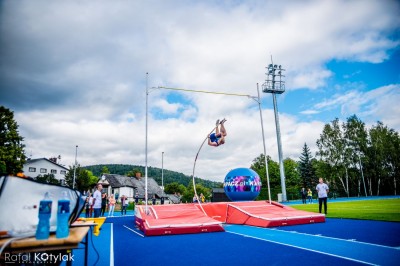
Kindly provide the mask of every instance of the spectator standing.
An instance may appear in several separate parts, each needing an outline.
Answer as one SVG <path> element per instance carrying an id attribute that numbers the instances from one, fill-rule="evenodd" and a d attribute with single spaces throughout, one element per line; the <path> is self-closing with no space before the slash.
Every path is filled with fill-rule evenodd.
<path id="1" fill-rule="evenodd" d="M 135 204 L 136 206 L 139 202 L 139 196 L 137 192 L 135 195 Z"/>
<path id="2" fill-rule="evenodd" d="M 124 194 L 121 198 L 121 216 L 124 215 L 126 215 L 126 211 L 128 204 L 128 200 L 126 196 Z"/>
<path id="3" fill-rule="evenodd" d="M 85 217 L 88 218 L 90 217 L 90 210 L 89 199 L 90 193 L 88 193 L 88 195 L 85 200 Z"/>
<path id="4" fill-rule="evenodd" d="M 102 201 L 102 196 L 101 192 L 103 187 L 102 188 L 102 184 L 97 184 L 97 189 L 93 194 L 93 206 L 94 218 L 98 218 L 99 217 L 101 213 Z"/>
<path id="5" fill-rule="evenodd" d="M 103 193 L 102 196 L 101 212 L 101 216 L 104 216 L 106 209 L 108 201 L 108 198 L 106 193 Z"/>
<path id="6" fill-rule="evenodd" d="M 111 194 L 111 196 L 109 198 L 109 208 L 108 217 L 112 216 L 110 217 L 114 216 L 114 212 L 116 201 L 113 194 Z"/>
<path id="7" fill-rule="evenodd" d="M 309 188 L 308 187 L 307 193 L 308 203 L 311 204 L 312 204 L 312 190 Z"/>
<path id="8" fill-rule="evenodd" d="M 90 192 L 88 197 L 89 197 L 88 203 L 89 201 L 89 215 L 90 216 L 87 216 L 91 218 L 93 214 L 93 197 L 91 193 Z"/>
<path id="9" fill-rule="evenodd" d="M 323 178 L 319 178 L 319 183 L 316 187 L 317 193 L 318 191 L 319 207 L 319 213 L 321 213 L 322 209 L 322 204 L 324 204 L 324 213 L 327 214 L 327 200 L 329 189 L 328 185 L 323 182 Z"/>
<path id="10" fill-rule="evenodd" d="M 307 192 L 304 187 L 303 187 L 300 192 L 302 199 L 302 203 L 305 204 L 306 204 Z"/>
<path id="11" fill-rule="evenodd" d="M 200 195 L 200 201 L 201 203 L 205 203 L 205 197 L 202 192 Z"/>

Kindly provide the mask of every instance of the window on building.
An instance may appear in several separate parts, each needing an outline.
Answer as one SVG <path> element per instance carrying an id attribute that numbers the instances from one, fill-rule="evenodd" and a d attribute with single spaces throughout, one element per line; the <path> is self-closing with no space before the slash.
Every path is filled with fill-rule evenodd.
<path id="1" fill-rule="evenodd" d="M 60 174 L 66 175 L 64 174 L 66 174 L 66 170 L 60 170 Z"/>
<path id="2" fill-rule="evenodd" d="M 57 170 L 55 169 L 51 169 L 51 174 L 57 174 Z"/>
<path id="3" fill-rule="evenodd" d="M 40 171 L 40 173 L 47 173 L 47 169 L 43 168 L 41 168 Z"/>
<path id="4" fill-rule="evenodd" d="M 29 167 L 29 172 L 36 172 L 36 168 L 34 167 Z"/>

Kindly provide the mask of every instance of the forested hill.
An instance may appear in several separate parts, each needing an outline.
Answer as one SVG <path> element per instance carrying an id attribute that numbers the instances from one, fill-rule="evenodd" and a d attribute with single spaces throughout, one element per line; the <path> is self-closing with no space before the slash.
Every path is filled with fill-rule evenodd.
<path id="1" fill-rule="evenodd" d="M 135 172 L 140 171 L 144 177 L 145 170 L 144 166 L 131 165 L 125 164 L 101 164 L 99 165 L 93 165 L 82 167 L 85 169 L 89 170 L 96 176 L 100 177 L 101 174 L 104 167 L 108 167 L 107 168 L 111 174 L 127 175 L 128 172 Z M 192 181 L 192 177 L 185 175 L 182 173 L 177 172 L 164 169 L 164 186 L 170 183 L 176 182 L 183 185 L 187 187 Z M 161 185 L 161 181 L 162 169 L 153 167 L 148 167 L 148 177 L 154 178 L 157 183 Z M 213 181 L 196 178 L 196 184 L 201 184 L 208 188 L 215 188 L 222 187 L 222 183 Z"/>

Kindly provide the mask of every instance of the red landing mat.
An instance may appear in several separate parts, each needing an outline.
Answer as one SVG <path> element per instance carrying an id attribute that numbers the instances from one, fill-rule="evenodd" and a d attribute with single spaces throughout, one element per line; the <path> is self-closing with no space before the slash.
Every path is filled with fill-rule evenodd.
<path id="1" fill-rule="evenodd" d="M 209 217 L 202 211 L 193 204 L 172 204 L 170 205 L 162 205 L 148 206 L 148 215 L 145 211 L 145 206 L 138 206 L 136 209 L 136 217 L 135 221 L 137 226 L 143 231 L 146 236 L 160 235 L 177 234 L 199 233 L 224 231 L 222 226 L 222 222 L 216 220 Z"/>
<path id="2" fill-rule="evenodd" d="M 322 214 L 297 210 L 291 207 L 274 202 L 269 203 L 268 201 L 253 201 L 249 202 L 229 202 L 221 203 L 203 204 L 202 207 L 209 216 L 215 219 L 228 224 L 242 224 L 261 227 L 272 227 L 292 225 L 315 223 L 321 222 L 325 222 L 325 215 Z"/>
<path id="3" fill-rule="evenodd" d="M 317 213 L 302 211 L 274 202 L 262 201 L 250 201 L 248 202 L 228 202 L 214 203 L 198 204 L 157 205 L 153 206 L 148 206 L 148 214 L 145 214 L 145 206 L 138 206 L 136 213 L 136 223 L 139 227 L 147 236 L 154 235 L 179 234 L 224 231 L 221 223 L 232 224 L 241 224 L 262 227 L 272 227 L 325 222 L 325 215 Z"/>

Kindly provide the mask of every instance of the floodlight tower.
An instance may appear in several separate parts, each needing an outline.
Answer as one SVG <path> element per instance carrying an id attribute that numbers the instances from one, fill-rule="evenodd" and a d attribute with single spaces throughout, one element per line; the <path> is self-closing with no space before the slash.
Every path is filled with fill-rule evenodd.
<path id="1" fill-rule="evenodd" d="M 276 131 L 278 148 L 279 161 L 282 192 L 282 201 L 287 201 L 285 179 L 282 150 L 280 128 L 277 103 L 276 94 L 282 94 L 285 90 L 285 83 L 281 78 L 285 76 L 282 74 L 284 70 L 281 65 L 277 65 L 272 63 L 267 66 L 267 78 L 265 82 L 262 86 L 262 91 L 266 93 L 270 93 L 272 94 L 274 110 L 276 127 Z"/>

